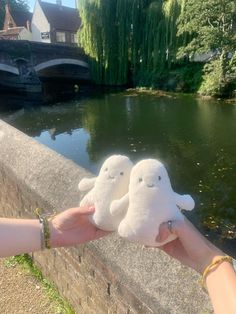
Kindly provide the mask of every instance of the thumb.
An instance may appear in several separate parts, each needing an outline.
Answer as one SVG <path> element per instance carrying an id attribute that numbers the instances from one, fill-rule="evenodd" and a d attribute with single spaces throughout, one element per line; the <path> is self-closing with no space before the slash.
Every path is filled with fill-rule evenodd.
<path id="1" fill-rule="evenodd" d="M 85 206 L 79 207 L 79 213 L 82 215 L 87 215 L 91 214 L 95 212 L 95 208 L 94 205 L 88 205 L 90 206 Z"/>
<path id="2" fill-rule="evenodd" d="M 74 217 L 76 216 L 80 217 L 78 216 L 86 216 L 94 213 L 95 211 L 95 207 L 92 205 L 88 205 L 90 206 L 83 206 L 79 207 L 71 208 L 67 210 L 67 213 L 74 216 Z"/>
<path id="3" fill-rule="evenodd" d="M 168 222 L 165 222 L 161 224 L 159 228 L 159 232 L 156 238 L 156 241 L 159 242 L 163 242 L 171 235 L 169 234 L 174 234 L 178 237 L 181 236 L 181 232 L 183 224 L 183 222 L 182 221 L 172 220 L 171 223 L 171 231 L 168 226 Z"/>

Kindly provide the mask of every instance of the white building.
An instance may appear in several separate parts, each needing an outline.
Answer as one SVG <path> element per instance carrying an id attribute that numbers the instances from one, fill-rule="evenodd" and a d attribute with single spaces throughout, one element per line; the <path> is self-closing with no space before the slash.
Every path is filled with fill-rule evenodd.
<path id="1" fill-rule="evenodd" d="M 55 4 L 44 2 L 40 0 L 36 0 L 32 20 L 31 26 L 32 34 L 32 40 L 35 41 L 49 43 L 55 43 L 76 44 L 77 32 L 79 28 L 81 23 L 79 15 L 77 9 L 66 7 L 62 5 L 61 0 L 57 0 L 57 3 Z"/>

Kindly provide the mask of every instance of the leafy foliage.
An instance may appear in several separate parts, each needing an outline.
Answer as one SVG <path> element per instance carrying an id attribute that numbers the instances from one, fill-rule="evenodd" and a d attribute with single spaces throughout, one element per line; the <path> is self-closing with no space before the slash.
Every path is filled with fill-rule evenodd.
<path id="1" fill-rule="evenodd" d="M 95 83 L 113 85 L 124 85 L 130 83 L 135 86 L 155 87 L 160 85 L 160 81 L 165 75 L 168 80 L 170 74 L 177 71 L 184 77 L 191 80 L 190 72 L 193 67 L 190 63 L 196 54 L 205 54 L 210 51 L 214 57 L 211 64 L 207 64 L 204 69 L 203 82 L 200 89 L 204 94 L 219 95 L 233 86 L 229 78 L 234 76 L 228 54 L 236 50 L 236 5 L 235 0 L 224 1 L 220 0 L 167 0 L 163 1 L 159 0 L 79 0 L 79 7 L 82 23 L 82 27 L 79 35 L 80 43 L 90 57 L 93 76 Z M 196 78 L 195 86 L 199 86 L 202 69 L 199 65 L 199 72 Z M 184 70 L 177 66 L 181 58 Z M 184 84 L 189 86 L 192 92 L 192 84 Z"/>
<path id="2" fill-rule="evenodd" d="M 177 53 L 179 57 L 188 55 L 189 57 L 193 57 L 197 53 L 203 54 L 211 51 L 214 57 L 210 62 L 205 65 L 204 70 L 203 82 L 199 90 L 199 92 L 206 95 L 221 96 L 225 96 L 230 94 L 233 86 L 233 80 L 235 80 L 235 71 L 234 71 L 228 54 L 235 51 L 236 47 L 236 4 L 234 0 L 225 1 L 219 0 L 212 0 L 208 1 L 198 0 L 199 1 L 189 0 L 183 5 L 183 9 L 179 17 L 178 36 L 184 37 L 188 36 L 188 42 L 182 45 Z"/>
<path id="3" fill-rule="evenodd" d="M 236 4 L 234 0 L 229 0 L 225 1 L 219 0 L 211 0 L 207 1 L 201 0 L 188 0 L 183 4 L 181 13 L 178 22 L 178 36 L 184 35 L 188 35 L 190 39 L 188 43 L 183 45 L 182 51 L 193 55 L 195 52 L 204 53 L 217 50 L 220 55 L 223 50 L 229 51 L 231 49 L 235 49 L 236 47 L 235 38 L 236 40 L 235 32 L 236 22 L 235 18 L 236 10 Z"/>
<path id="4" fill-rule="evenodd" d="M 128 42 L 130 33 L 129 29 L 130 25 L 129 21 L 130 3 L 129 1 L 117 1 L 93 0 L 89 1 L 85 0 L 80 0 L 79 5 L 80 15 L 82 19 L 82 29 L 79 36 L 81 44 L 84 48 L 86 52 L 90 57 L 92 74 L 96 83 L 101 83 L 113 85 L 119 85 L 125 83 L 128 72 Z"/>
<path id="5" fill-rule="evenodd" d="M 204 70 L 203 81 L 199 89 L 199 93 L 204 95 L 221 96 L 235 96 L 236 86 L 236 58 L 235 53 L 231 60 L 230 59 L 224 69 L 222 66 L 222 63 L 220 59 L 216 59 L 205 65 Z"/>
<path id="6" fill-rule="evenodd" d="M 79 3 L 79 8 L 82 21 L 82 27 L 79 34 L 80 42 L 86 53 L 90 56 L 93 76 L 96 83 L 115 85 L 127 84 L 130 79 L 130 71 L 131 73 L 131 81 L 136 85 L 143 85 L 150 86 L 155 79 L 164 68 L 166 64 L 170 65 L 171 61 L 175 59 L 176 39 L 176 35 L 177 27 L 175 22 L 180 10 L 180 6 L 177 0 L 167 0 L 163 5 L 161 0 L 155 1 L 145 0 L 129 0 L 125 1 L 121 0 L 81 0 Z"/>

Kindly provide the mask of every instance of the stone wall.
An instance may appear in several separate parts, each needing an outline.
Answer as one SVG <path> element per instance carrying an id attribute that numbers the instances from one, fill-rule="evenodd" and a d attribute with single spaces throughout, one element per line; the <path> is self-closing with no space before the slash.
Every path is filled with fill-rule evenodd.
<path id="1" fill-rule="evenodd" d="M 22 77 L 29 77 L 33 74 L 37 74 L 37 77 L 42 81 L 50 77 L 53 82 L 56 79 L 68 79 L 76 81 L 90 81 L 90 73 L 88 63 L 88 59 L 84 52 L 80 47 L 63 44 L 51 44 L 33 41 L 21 40 L 0 40 L 0 69 L 1 75 L 6 75 L 6 65 L 16 68 L 13 71 L 17 71 L 18 67 L 24 62 L 24 73 L 22 73 Z M 51 75 L 50 71 L 55 71 Z M 67 75 L 70 70 L 70 76 Z"/>
<path id="2" fill-rule="evenodd" d="M 116 235 L 112 234 L 106 238 L 71 248 L 55 249 L 34 253 L 33 258 L 40 267 L 45 275 L 51 279 L 56 285 L 61 294 L 69 300 L 77 313 L 120 313 L 128 314 L 135 313 L 178 313 L 182 314 L 207 313 L 211 312 L 211 307 L 207 296 L 201 289 L 197 283 L 198 275 L 189 269 L 181 265 L 157 249 L 145 249 L 136 244 L 125 242 Z M 81 178 L 92 175 L 85 170 L 28 137 L 0 120 L 0 206 L 1 216 L 10 217 L 33 217 L 35 208 L 40 207 L 49 210 L 57 209 L 59 211 L 78 204 L 80 196 L 77 190 L 77 185 Z"/>

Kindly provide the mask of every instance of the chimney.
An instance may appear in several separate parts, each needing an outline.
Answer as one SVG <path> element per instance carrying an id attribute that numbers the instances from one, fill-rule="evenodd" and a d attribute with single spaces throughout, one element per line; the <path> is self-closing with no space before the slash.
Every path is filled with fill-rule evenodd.
<path id="1" fill-rule="evenodd" d="M 56 0 L 56 4 L 60 6 L 62 6 L 62 0 Z"/>

